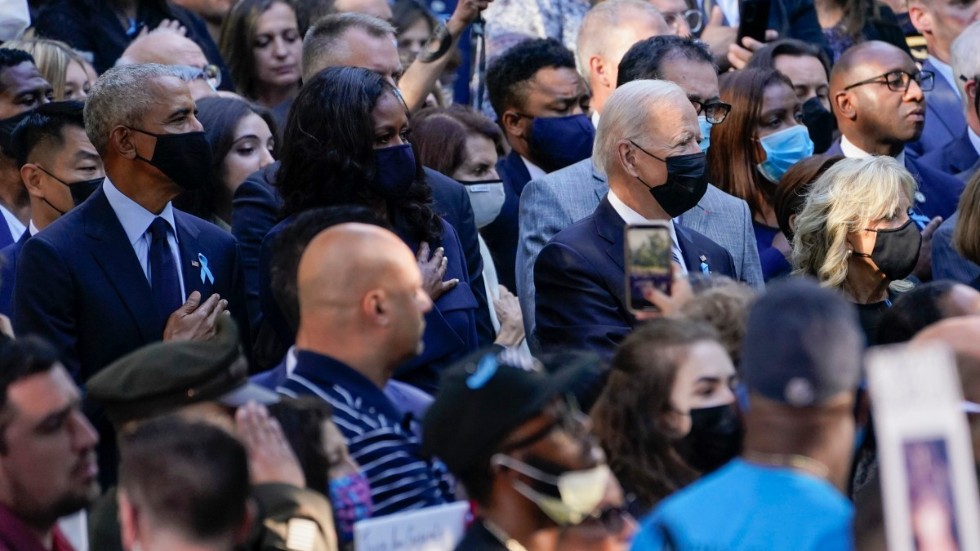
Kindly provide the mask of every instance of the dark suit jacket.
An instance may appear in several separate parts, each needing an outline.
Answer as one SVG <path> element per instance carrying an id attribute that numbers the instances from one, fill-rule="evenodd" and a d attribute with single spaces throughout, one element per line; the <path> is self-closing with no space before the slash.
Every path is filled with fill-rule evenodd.
<path id="1" fill-rule="evenodd" d="M 15 273 L 17 261 L 24 244 L 30 237 L 30 232 L 26 231 L 18 241 L 14 242 L 0 250 L 0 314 L 12 317 L 13 290 L 15 282 Z"/>
<path id="2" fill-rule="evenodd" d="M 926 110 L 925 124 L 922 134 L 917 142 L 910 143 L 908 147 L 916 157 L 920 156 L 939 148 L 962 135 L 967 127 L 961 101 L 956 92 L 947 80 L 936 69 L 928 58 L 923 65 L 923 70 L 935 72 L 935 82 L 933 90 L 925 92 Z"/>
<path id="3" fill-rule="evenodd" d="M 937 149 L 932 150 L 917 159 L 920 166 L 925 166 L 956 177 L 965 183 L 972 174 L 972 169 L 980 158 L 969 137 L 968 131 L 964 130 L 960 137 Z"/>
<path id="4" fill-rule="evenodd" d="M 955 177 L 924 165 L 921 159 L 914 159 L 906 149 L 905 162 L 905 167 L 914 177 L 918 185 L 918 190 L 913 207 L 921 214 L 929 218 L 940 216 L 946 219 L 955 212 L 965 184 Z M 826 155 L 843 155 L 839 139 L 827 150 Z"/>
<path id="5" fill-rule="evenodd" d="M 279 166 L 278 161 L 250 175 L 234 194 L 232 214 L 232 234 L 238 239 L 245 273 L 246 291 L 250 323 L 256 335 L 262 329 L 263 318 L 274 303 L 270 297 L 260 297 L 260 279 L 269 275 L 260 276 L 260 259 L 263 241 L 280 219 L 279 213 L 282 201 L 273 185 Z M 462 185 L 434 170 L 425 167 L 426 180 L 432 190 L 435 211 L 455 229 L 462 247 L 467 274 L 479 307 L 477 318 L 478 338 L 482 344 L 492 342 L 494 337 L 482 275 L 483 267 L 472 208 L 467 193 Z M 278 320 L 274 328 L 280 335 L 284 329 L 291 331 Z M 277 361 L 260 367 L 266 368 L 276 365 Z M 294 335 L 289 337 L 287 342 L 292 342 Z"/>
<path id="6" fill-rule="evenodd" d="M 109 363 L 138 348 L 161 339 L 163 328 L 156 317 L 151 288 L 123 228 L 100 187 L 94 195 L 25 243 L 17 264 L 13 322 L 17 334 L 34 333 L 47 339 L 61 351 L 63 362 L 78 382 L 82 383 Z M 216 292 L 228 301 L 230 310 L 247 336 L 242 279 L 236 244 L 231 236 L 209 223 L 175 209 L 174 213 L 181 257 L 180 261 L 187 295 L 196 290 L 205 298 Z M 201 267 L 197 266 L 199 253 L 205 256 L 214 279 L 202 281 Z"/>
<path id="7" fill-rule="evenodd" d="M 531 179 L 530 174 L 520 155 L 512 150 L 508 155 L 499 161 L 497 165 L 498 173 L 504 182 L 505 200 L 498 216 L 492 223 L 484 227 L 481 232 L 495 262 L 499 282 L 516 294 L 516 259 L 519 229 L 519 198 L 525 186 Z"/>
<path id="8" fill-rule="evenodd" d="M 541 251 L 535 263 L 536 315 L 535 331 L 541 347 L 545 350 L 585 348 L 596 352 L 607 359 L 611 357 L 617 345 L 638 324 L 626 305 L 625 278 L 624 222 L 605 196 L 593 214 L 560 231 Z M 697 232 L 674 224 L 685 264 L 690 273 L 701 273 L 702 256 L 711 273 L 736 278 L 732 256 L 723 248 Z"/>
<path id="9" fill-rule="evenodd" d="M 79 50 L 93 53 L 93 65 L 100 74 L 112 67 L 133 38 L 122 25 L 108 0 L 52 0 L 39 9 L 34 24 L 39 37 L 60 40 Z M 187 30 L 187 37 L 199 45 L 209 62 L 218 66 L 222 72 L 221 90 L 234 91 L 234 83 L 217 46 L 211 37 L 204 22 L 192 12 L 168 2 L 166 9 L 162 10 L 157 6 L 158 2 L 147 2 L 141 1 L 137 16 L 137 25 L 143 25 L 151 30 L 156 27 L 165 19 L 177 19 Z"/>

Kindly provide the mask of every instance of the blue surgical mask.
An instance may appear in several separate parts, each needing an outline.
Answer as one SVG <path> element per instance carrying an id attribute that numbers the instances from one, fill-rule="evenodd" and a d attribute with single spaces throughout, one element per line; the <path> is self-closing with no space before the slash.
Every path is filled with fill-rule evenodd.
<path id="1" fill-rule="evenodd" d="M 547 172 L 555 171 L 591 157 L 595 134 L 595 128 L 591 120 L 584 114 L 562 117 L 538 117 L 533 120 L 528 143 L 532 160 Z"/>
<path id="2" fill-rule="evenodd" d="M 699 145 L 702 152 L 706 153 L 710 146 L 710 137 L 713 124 L 709 122 L 705 116 L 701 114 L 698 118 L 702 139 Z"/>
<path id="3" fill-rule="evenodd" d="M 801 124 L 797 124 L 787 129 L 765 136 L 759 140 L 766 154 L 766 159 L 756 166 L 761 174 L 772 183 L 778 183 L 785 172 L 794 164 L 813 155 L 814 145 L 809 135 L 807 127 Z"/>
<path id="4" fill-rule="evenodd" d="M 386 200 L 396 200 L 406 196 L 416 177 L 416 161 L 411 143 L 374 150 L 375 162 L 375 174 L 370 186 L 372 190 Z"/>

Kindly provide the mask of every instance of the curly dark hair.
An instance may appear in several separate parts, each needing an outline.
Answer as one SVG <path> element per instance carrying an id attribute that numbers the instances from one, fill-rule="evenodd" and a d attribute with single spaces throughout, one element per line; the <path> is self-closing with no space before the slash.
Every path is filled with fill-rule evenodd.
<path id="1" fill-rule="evenodd" d="M 370 184 L 375 176 L 374 125 L 372 113 L 382 94 L 388 93 L 400 98 L 398 91 L 380 75 L 367 69 L 348 67 L 332 67 L 320 72 L 303 87 L 292 105 L 283 134 L 281 165 L 274 182 L 284 200 L 280 217 L 285 218 L 310 208 L 353 204 L 382 210 L 387 222 L 406 232 L 411 239 L 433 243 L 441 239 L 441 222 L 432 205 L 432 193 L 425 181 L 421 163 L 416 157 L 416 178 L 405 197 L 397 201 L 387 201 L 372 190 Z"/>
<path id="2" fill-rule="evenodd" d="M 553 38 L 527 40 L 517 44 L 492 61 L 489 65 L 486 76 L 487 90 L 490 102 L 499 118 L 508 107 L 522 107 L 525 99 L 526 83 L 532 79 L 539 70 L 547 68 L 576 68 L 574 54 L 559 41 Z"/>
<path id="3" fill-rule="evenodd" d="M 671 412 L 670 396 L 679 366 L 683 363 L 689 346 L 702 341 L 718 341 L 717 332 L 707 324 L 687 320 L 662 318 L 653 320 L 639 327 L 622 342 L 612 361 L 610 374 L 605 388 L 590 413 L 594 433 L 599 439 L 607 455 L 610 467 L 627 493 L 632 494 L 639 512 L 645 513 L 653 508 L 659 501 L 695 480 L 699 473 L 686 464 L 675 449 L 663 423 L 664 416 Z"/>

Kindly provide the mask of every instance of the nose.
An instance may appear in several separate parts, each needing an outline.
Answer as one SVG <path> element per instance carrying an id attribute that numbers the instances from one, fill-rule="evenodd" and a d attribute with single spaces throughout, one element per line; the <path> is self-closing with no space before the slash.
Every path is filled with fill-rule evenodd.
<path id="1" fill-rule="evenodd" d="M 71 415 L 71 420 L 73 427 L 73 446 L 75 451 L 86 451 L 94 447 L 99 442 L 99 435 L 95 429 L 83 414 L 79 411 L 74 411 Z"/>
<path id="2" fill-rule="evenodd" d="M 909 85 L 905 95 L 905 99 L 909 101 L 922 101 L 924 98 L 924 94 L 920 85 L 913 79 L 909 80 Z"/>
<path id="3" fill-rule="evenodd" d="M 727 386 L 724 386 L 719 394 L 724 398 L 724 404 L 732 404 L 737 400 L 732 389 Z"/>
<path id="4" fill-rule="evenodd" d="M 691 36 L 691 29 L 686 19 L 682 13 L 680 13 L 675 16 L 674 21 L 673 28 L 677 36 L 684 38 L 687 38 Z"/>
<path id="5" fill-rule="evenodd" d="M 271 151 L 263 147 L 260 153 L 260 168 L 264 168 L 274 162 L 274 159 L 271 153 Z"/>
<path id="6" fill-rule="evenodd" d="M 203 126 L 194 114 L 192 113 L 188 120 L 193 131 L 204 131 Z"/>
<path id="7" fill-rule="evenodd" d="M 408 141 L 404 140 L 400 134 L 394 136 L 391 140 L 391 145 L 390 147 L 400 146 L 406 144 L 407 142 Z"/>
<path id="8" fill-rule="evenodd" d="M 284 58 L 289 54 L 289 50 L 286 46 L 285 42 L 282 37 L 276 37 L 273 42 L 273 53 L 275 57 L 280 58 Z"/>

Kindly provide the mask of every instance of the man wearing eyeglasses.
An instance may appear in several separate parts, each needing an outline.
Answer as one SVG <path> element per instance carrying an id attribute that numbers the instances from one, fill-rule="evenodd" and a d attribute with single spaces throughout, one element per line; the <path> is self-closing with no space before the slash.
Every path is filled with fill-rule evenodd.
<path id="1" fill-rule="evenodd" d="M 215 93 L 217 89 L 232 90 L 227 86 L 231 81 L 219 66 L 210 63 L 199 45 L 173 29 L 162 27 L 138 37 L 124 50 L 116 65 L 128 65 L 150 63 L 157 63 L 165 65 L 182 65 L 200 70 L 187 78 L 195 100 Z M 196 81 L 201 84 L 195 88 Z M 221 86 L 223 82 L 227 85 Z"/>
<path id="2" fill-rule="evenodd" d="M 443 460 L 466 488 L 467 497 L 479 505 L 479 519 L 471 527 L 455 551 L 481 551 L 573 549 L 584 540 L 594 540 L 593 528 L 605 531 L 604 535 L 624 547 L 637 527 L 625 508 L 623 497 L 595 437 L 589 433 L 586 417 L 571 394 L 594 378 L 599 361 L 593 356 L 567 355 L 550 358 L 547 370 L 539 361 L 511 350 L 497 352 L 479 351 L 447 370 L 435 401 L 425 416 L 423 448 Z"/>
<path id="3" fill-rule="evenodd" d="M 924 245 L 928 248 L 932 233 L 938 225 L 937 217 L 948 218 L 955 210 L 964 186 L 959 180 L 925 165 L 906 154 L 906 145 L 915 141 L 921 136 L 927 115 L 924 92 L 933 89 L 936 75 L 927 71 L 919 71 L 911 57 L 895 46 L 883 42 L 869 41 L 845 51 L 831 72 L 831 103 L 842 136 L 840 141 L 831 146 L 827 153 L 857 158 L 873 155 L 886 155 L 894 157 L 910 171 L 918 183 L 913 217 L 920 229 L 929 228 L 924 234 Z"/>
<path id="4" fill-rule="evenodd" d="M 541 178 L 533 180 L 525 187 L 520 204 L 520 234 L 517 259 L 518 295 L 521 301 L 527 335 L 533 335 L 535 304 L 533 269 L 538 254 L 553 236 L 568 226 L 592 213 L 608 190 L 607 177 L 595 168 L 591 158 Z M 618 61 L 617 85 L 640 79 L 656 79 L 672 81 L 679 85 L 697 111 L 702 138 L 701 147 L 709 152 L 710 126 L 723 123 L 731 107 L 720 101 L 717 73 L 710 53 L 704 45 L 692 39 L 673 36 L 654 36 L 636 43 Z M 734 260 L 736 277 L 756 287 L 764 285 L 747 203 L 710 186 L 696 206 L 675 219 L 683 226 L 701 233 L 727 250 Z M 582 27 L 587 29 L 589 16 Z"/>

